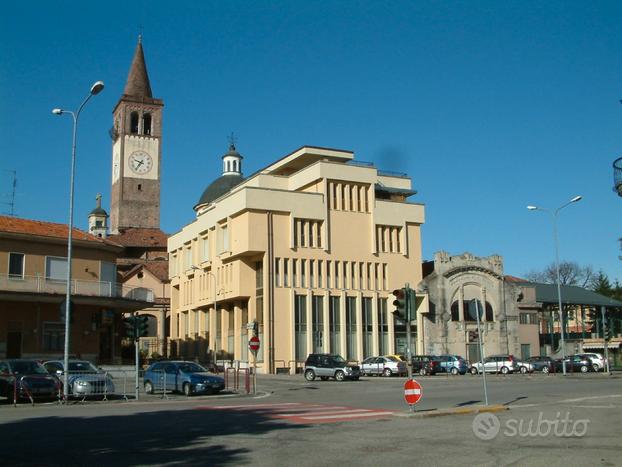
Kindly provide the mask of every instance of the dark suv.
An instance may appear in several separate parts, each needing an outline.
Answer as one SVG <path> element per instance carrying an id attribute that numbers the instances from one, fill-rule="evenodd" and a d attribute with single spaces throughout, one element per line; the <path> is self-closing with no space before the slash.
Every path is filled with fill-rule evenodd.
<path id="1" fill-rule="evenodd" d="M 339 355 L 323 354 L 309 354 L 305 362 L 304 376 L 307 381 L 313 381 L 317 377 L 324 381 L 332 377 L 338 381 L 342 381 L 345 379 L 358 380 L 361 374 L 359 365 L 350 365 L 344 358 Z"/>
<path id="2" fill-rule="evenodd" d="M 430 355 L 413 355 L 412 358 L 412 369 L 413 373 L 417 373 L 422 376 L 427 375 L 434 375 L 441 370 L 440 360 L 439 357 Z"/>

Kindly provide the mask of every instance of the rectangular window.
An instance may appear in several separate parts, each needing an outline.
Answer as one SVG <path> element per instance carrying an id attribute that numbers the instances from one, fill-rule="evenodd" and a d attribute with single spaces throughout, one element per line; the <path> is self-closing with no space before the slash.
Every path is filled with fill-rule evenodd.
<path id="1" fill-rule="evenodd" d="M 329 313 L 330 345 L 329 351 L 334 354 L 341 354 L 341 337 L 340 304 L 340 297 L 336 296 L 329 296 Z"/>
<path id="2" fill-rule="evenodd" d="M 207 237 L 202 237 L 200 241 L 200 248 L 201 262 L 204 262 L 209 261 L 210 257 L 209 240 L 210 239 L 206 236 Z"/>
<path id="3" fill-rule="evenodd" d="M 372 355 L 373 349 L 373 324 L 372 299 L 368 297 L 363 297 L 362 301 L 362 305 L 363 333 L 363 358 L 366 358 Z"/>
<path id="4" fill-rule="evenodd" d="M 352 289 L 356 289 L 357 288 L 356 283 L 356 262 L 351 262 L 351 264 L 350 269 L 351 269 L 350 273 L 351 283 L 351 287 Z"/>
<path id="5" fill-rule="evenodd" d="M 64 348 L 65 323 L 52 323 L 44 322 L 43 325 L 43 347 L 45 351 L 62 351 Z"/>
<path id="6" fill-rule="evenodd" d="M 66 280 L 67 274 L 67 259 L 60 257 L 51 257 L 47 256 L 46 259 L 46 271 L 45 276 L 47 280 L 51 280 L 58 281 Z"/>
<path id="7" fill-rule="evenodd" d="M 324 263 L 322 260 L 318 260 L 318 272 L 317 270 L 318 282 L 317 287 L 319 288 L 323 288 L 323 269 Z"/>
<path id="8" fill-rule="evenodd" d="M 284 279 L 283 284 L 284 287 L 288 287 L 290 286 L 289 277 L 289 260 L 290 259 L 286 258 L 283 261 L 283 275 Z"/>
<path id="9" fill-rule="evenodd" d="M 315 266 L 316 262 L 314 260 L 310 260 L 309 263 L 310 286 L 310 288 L 315 288 Z"/>
<path id="10" fill-rule="evenodd" d="M 199 329 L 200 313 L 202 313 L 198 310 L 195 310 L 194 313 L 194 327 L 193 331 L 198 334 L 199 333 Z"/>
<path id="11" fill-rule="evenodd" d="M 331 261 L 327 261 L 326 263 L 327 267 L 327 273 L 326 271 L 327 277 L 327 288 L 331 288 L 333 287 L 332 280 L 332 263 Z"/>
<path id="12" fill-rule="evenodd" d="M 307 241 L 306 232 L 308 227 L 308 223 L 304 221 L 300 221 L 300 246 L 302 247 L 306 247 L 307 245 L 306 241 Z"/>
<path id="13" fill-rule="evenodd" d="M 383 290 L 387 290 L 388 288 L 388 266 L 385 262 L 385 264 L 383 264 L 383 272 L 382 276 L 383 286 Z"/>
<path id="14" fill-rule="evenodd" d="M 292 263 L 292 287 L 298 287 L 298 260 L 293 258 Z"/>
<path id="15" fill-rule="evenodd" d="M 301 263 L 301 275 L 300 273 L 301 278 L 301 282 L 300 287 L 306 287 L 307 282 L 306 281 L 306 260 L 302 259 L 300 263 Z"/>
<path id="16" fill-rule="evenodd" d="M 178 273 L 177 262 L 178 258 L 176 254 L 172 254 L 170 262 L 169 267 L 170 272 L 169 277 L 174 277 L 178 275 Z"/>
<path id="17" fill-rule="evenodd" d="M 346 297 L 346 358 L 349 360 L 358 360 L 357 334 L 356 305 L 356 297 Z"/>
<path id="18" fill-rule="evenodd" d="M 395 228 L 396 236 L 396 252 L 399 253 L 401 252 L 401 229 L 399 228 Z"/>
<path id="19" fill-rule="evenodd" d="M 319 222 L 317 224 L 317 246 L 318 248 L 322 248 L 322 224 L 323 223 Z"/>
<path id="20" fill-rule="evenodd" d="M 9 262 L 8 273 L 10 279 L 23 279 L 24 275 L 24 263 L 25 255 L 22 253 L 15 253 L 11 252 L 9 255 Z"/>
<path id="21" fill-rule="evenodd" d="M 296 294 L 294 297 L 295 304 L 294 311 L 295 315 L 294 319 L 295 325 L 295 359 L 301 362 L 305 360 L 307 356 L 307 349 L 306 338 L 307 330 L 306 307 L 306 296 Z"/>
<path id="22" fill-rule="evenodd" d="M 377 318 L 379 337 L 379 351 L 380 355 L 385 355 L 389 350 L 388 346 L 389 342 L 387 310 L 387 298 L 379 298 L 377 301 Z"/>
<path id="23" fill-rule="evenodd" d="M 312 321 L 313 343 L 313 352 L 318 353 L 323 352 L 323 335 L 324 331 L 323 310 L 323 306 L 324 296 L 312 296 Z"/>
<path id="24" fill-rule="evenodd" d="M 187 270 L 191 269 L 192 263 L 192 250 L 190 246 L 187 246 L 184 250 L 184 270 L 187 271 Z"/>
<path id="25" fill-rule="evenodd" d="M 275 283 L 276 287 L 280 287 L 281 286 L 280 273 L 280 258 L 275 258 Z"/>

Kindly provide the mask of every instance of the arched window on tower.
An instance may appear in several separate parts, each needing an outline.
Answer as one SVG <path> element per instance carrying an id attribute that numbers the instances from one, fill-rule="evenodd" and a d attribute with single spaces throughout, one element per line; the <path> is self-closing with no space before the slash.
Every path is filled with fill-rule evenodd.
<path id="1" fill-rule="evenodd" d="M 139 122 L 139 116 L 138 112 L 132 112 L 130 116 L 130 133 L 135 134 L 139 133 L 138 132 Z"/>
<path id="2" fill-rule="evenodd" d="M 234 171 L 237 171 L 235 172 L 239 171 L 238 166 L 238 161 L 234 161 L 233 163 L 234 169 Z"/>
<path id="3" fill-rule="evenodd" d="M 494 314 L 492 305 L 488 302 L 486 300 L 485 311 L 485 319 L 490 322 L 494 321 Z"/>
<path id="4" fill-rule="evenodd" d="M 143 116 L 143 134 L 147 135 L 151 135 L 152 133 L 152 117 L 150 113 L 145 113 Z"/>

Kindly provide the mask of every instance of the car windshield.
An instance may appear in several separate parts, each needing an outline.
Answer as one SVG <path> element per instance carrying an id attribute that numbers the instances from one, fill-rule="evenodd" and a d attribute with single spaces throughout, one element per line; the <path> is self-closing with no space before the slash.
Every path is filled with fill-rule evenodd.
<path id="1" fill-rule="evenodd" d="M 35 361 L 12 361 L 11 365 L 13 372 L 17 374 L 48 374 L 47 370 L 40 364 Z"/>
<path id="2" fill-rule="evenodd" d="M 69 362 L 69 373 L 97 373 L 98 369 L 90 362 L 86 361 L 78 361 L 74 362 Z"/>
<path id="3" fill-rule="evenodd" d="M 386 358 L 390 361 L 395 362 L 399 362 L 400 360 L 395 357 L 391 356 L 386 356 L 388 357 L 384 357 Z"/>
<path id="4" fill-rule="evenodd" d="M 334 356 L 331 356 L 330 360 L 332 364 L 337 365 L 343 365 L 347 363 L 345 359 L 342 357 L 338 355 Z"/>
<path id="5" fill-rule="evenodd" d="M 208 372 L 205 368 L 198 364 L 190 362 L 186 362 L 188 363 L 183 363 L 179 364 L 179 370 L 185 373 L 187 373 Z"/>

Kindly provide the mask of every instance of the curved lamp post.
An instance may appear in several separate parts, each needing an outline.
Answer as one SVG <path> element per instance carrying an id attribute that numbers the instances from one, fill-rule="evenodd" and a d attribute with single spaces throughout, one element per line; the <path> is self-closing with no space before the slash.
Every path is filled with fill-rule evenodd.
<path id="1" fill-rule="evenodd" d="M 72 116 L 73 122 L 72 147 L 70 185 L 69 200 L 69 214 L 67 252 L 67 267 L 65 307 L 65 327 L 64 350 L 64 366 L 63 389 L 63 396 L 66 401 L 69 392 L 68 387 L 69 347 L 71 295 L 72 245 L 74 187 L 74 181 L 76 154 L 76 143 L 78 119 L 83 108 L 92 96 L 96 95 L 102 91 L 105 84 L 101 81 L 97 81 L 92 85 L 89 93 L 75 112 L 58 108 L 53 109 L 52 114 L 57 115 L 68 114 Z"/>
<path id="2" fill-rule="evenodd" d="M 558 305 L 558 309 L 560 325 L 560 329 L 562 353 L 562 364 L 563 374 L 566 375 L 566 364 L 565 360 L 566 356 L 565 348 L 564 327 L 561 293 L 560 277 L 559 256 L 558 234 L 557 225 L 557 218 L 560 211 L 565 207 L 581 200 L 583 196 L 577 195 L 561 206 L 554 210 L 539 207 L 532 205 L 527 206 L 527 210 L 548 212 L 551 215 L 553 227 L 553 236 L 555 248 L 556 279 L 557 285 Z"/>

